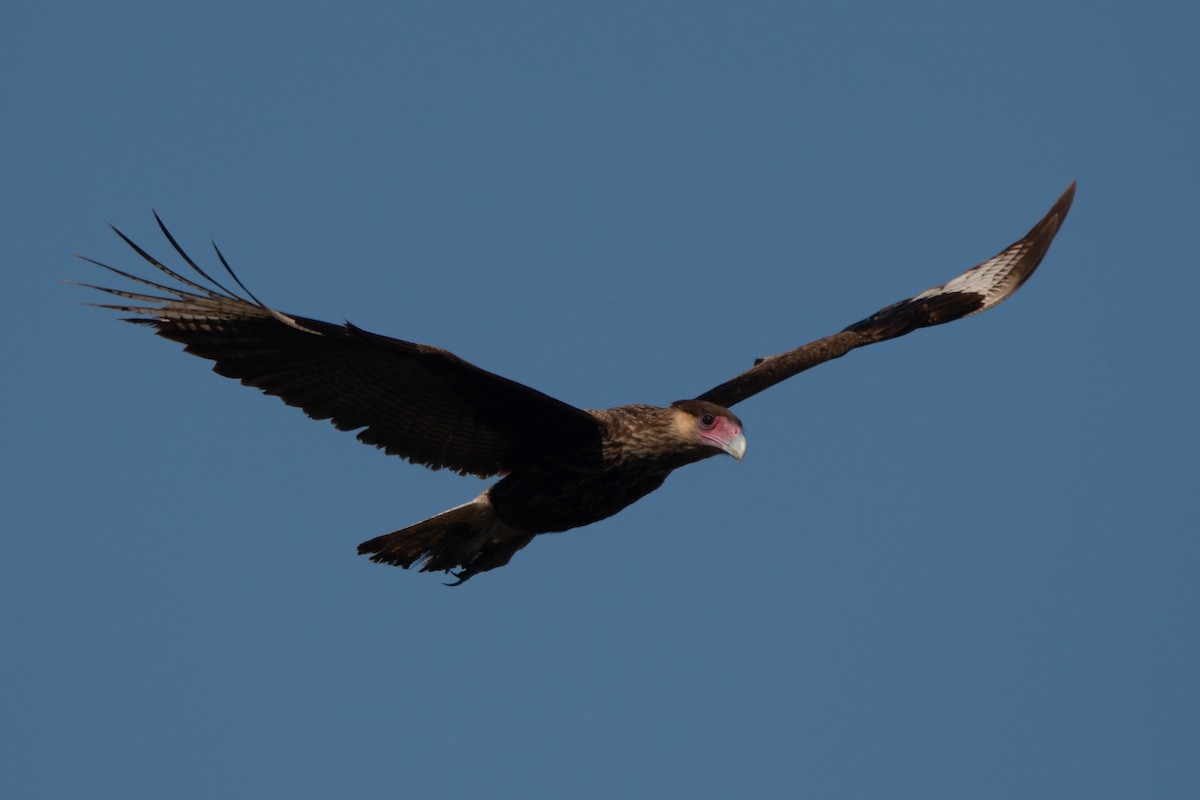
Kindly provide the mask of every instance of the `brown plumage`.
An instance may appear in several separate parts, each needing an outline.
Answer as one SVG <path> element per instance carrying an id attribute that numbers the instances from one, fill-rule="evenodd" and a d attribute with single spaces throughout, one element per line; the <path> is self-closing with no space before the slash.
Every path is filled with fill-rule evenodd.
<path id="1" fill-rule="evenodd" d="M 840 332 L 757 362 L 751 369 L 693 399 L 662 407 L 635 405 L 595 411 L 582 410 L 474 366 L 442 349 L 374 334 L 350 324 L 338 325 L 276 311 L 247 291 L 218 250 L 218 260 L 245 296 L 224 288 L 187 255 L 155 215 L 162 233 L 196 278 L 172 270 L 116 231 L 141 257 L 180 286 L 161 284 L 85 259 L 164 295 L 84 285 L 124 299 L 101 306 L 135 314 L 129 321 L 153 327 L 159 335 L 183 343 L 185 351 L 215 361 L 213 370 L 299 407 L 314 419 L 328 419 L 341 430 L 358 430 L 357 438 L 420 465 L 483 477 L 504 476 L 475 499 L 422 522 L 363 543 L 358 550 L 377 562 L 454 573 L 458 583 L 506 563 L 537 534 L 568 530 L 609 517 L 658 488 L 674 469 L 725 452 L 740 461 L 746 448 L 741 422 L 728 408 L 796 374 L 859 347 L 983 311 L 1006 299 L 1034 272 L 1067 215 L 1076 190 L 1073 182 L 1043 219 L 1023 239 L 947 283 L 890 306 Z"/>

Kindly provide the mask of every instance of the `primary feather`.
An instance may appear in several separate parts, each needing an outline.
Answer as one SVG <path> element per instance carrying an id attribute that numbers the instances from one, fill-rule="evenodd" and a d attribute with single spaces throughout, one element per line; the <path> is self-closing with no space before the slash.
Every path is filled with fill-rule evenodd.
<path id="1" fill-rule="evenodd" d="M 358 439 L 432 469 L 446 468 L 483 477 L 509 472 L 549 445 L 563 439 L 583 445 L 598 440 L 598 430 L 593 416 L 525 386 L 482 370 L 442 349 L 370 333 L 351 324 L 336 325 L 274 310 L 252 297 L 243 297 L 226 289 L 198 268 L 159 221 L 163 233 L 184 261 L 219 290 L 206 287 L 177 273 L 116 231 L 149 264 L 193 291 L 157 284 L 87 258 L 92 263 L 169 295 L 164 296 L 91 286 L 129 301 L 101 306 L 139 315 L 129 321 L 154 327 L 159 335 L 184 344 L 185 351 L 214 361 L 213 371 L 278 397 L 316 419 L 328 419 L 341 430 L 359 430 Z M 240 287 L 241 282 L 221 258 L 223 265 Z"/>

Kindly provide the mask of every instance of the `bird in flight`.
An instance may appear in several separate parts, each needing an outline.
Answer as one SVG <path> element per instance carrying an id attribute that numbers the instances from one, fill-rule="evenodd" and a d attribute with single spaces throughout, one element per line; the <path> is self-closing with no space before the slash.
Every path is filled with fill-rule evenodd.
<path id="1" fill-rule="evenodd" d="M 339 430 L 358 431 L 357 439 L 425 467 L 500 479 L 472 500 L 423 521 L 362 543 L 357 550 L 375 562 L 452 574 L 457 585 L 482 572 L 503 566 L 538 534 L 566 531 L 608 518 L 660 487 L 674 469 L 723 453 L 741 461 L 747 449 L 742 423 L 729 408 L 803 371 L 860 347 L 985 311 L 1011 296 L 1036 270 L 1067 215 L 1076 191 L 1073 182 L 1048 212 L 1022 239 L 947 282 L 891 305 L 837 332 L 780 354 L 758 359 L 751 368 L 698 396 L 663 407 L 641 404 L 586 411 L 470 364 L 444 349 L 378 335 L 349 323 L 333 324 L 279 311 L 261 302 L 243 285 L 214 244 L 217 259 L 241 293 L 225 288 L 186 254 L 156 214 L 157 225 L 186 268 L 169 268 L 114 227 L 121 239 L 176 286 L 152 281 L 89 259 L 83 259 L 147 288 L 119 289 L 80 284 L 122 299 L 97 306 L 137 315 L 125 320 L 151 327 L 159 335 L 183 344 L 185 351 L 214 362 L 213 370 L 296 406 L 315 419 L 329 419 Z"/>

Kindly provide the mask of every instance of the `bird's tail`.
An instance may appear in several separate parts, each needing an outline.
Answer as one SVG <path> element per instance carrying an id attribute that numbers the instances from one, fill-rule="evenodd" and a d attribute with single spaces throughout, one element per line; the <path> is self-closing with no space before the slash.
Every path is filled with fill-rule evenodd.
<path id="1" fill-rule="evenodd" d="M 454 573 L 457 586 L 477 573 L 505 565 L 516 552 L 530 542 L 534 535 L 511 527 L 497 517 L 486 491 L 470 502 L 455 507 L 414 525 L 370 540 L 359 545 L 358 554 L 371 554 L 370 561 L 408 568 L 420 562 L 422 571 L 449 571 L 460 566 L 462 571 Z"/>

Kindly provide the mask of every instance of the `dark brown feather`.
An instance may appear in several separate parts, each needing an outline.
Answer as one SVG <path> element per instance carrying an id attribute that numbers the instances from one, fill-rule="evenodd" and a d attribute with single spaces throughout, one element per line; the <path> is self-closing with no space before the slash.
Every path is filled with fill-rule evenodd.
<path id="1" fill-rule="evenodd" d="M 278 397 L 316 419 L 328 419 L 341 430 L 358 430 L 360 440 L 422 465 L 482 476 L 501 474 L 555 449 L 599 449 L 600 430 L 594 416 L 518 383 L 483 370 L 442 349 L 370 333 L 351 324 L 337 325 L 279 312 L 254 299 L 246 299 L 225 289 L 197 267 L 163 226 L 163 232 L 184 261 L 217 290 L 173 271 L 117 231 L 122 238 L 150 264 L 192 291 L 151 282 L 93 261 L 116 273 L 163 292 L 167 297 L 93 286 L 130 302 L 104 306 L 137 314 L 131 321 L 154 327 L 158 334 L 183 344 L 187 352 L 215 361 L 213 371 Z"/>
<path id="2" fill-rule="evenodd" d="M 729 407 L 819 364 L 842 356 L 856 348 L 904 335 L 919 328 L 946 323 L 987 309 L 1010 297 L 1036 270 L 1067 215 L 1075 194 L 1074 181 L 1050 210 L 1026 235 L 992 258 L 973 267 L 947 283 L 885 308 L 835 334 L 830 335 L 784 353 L 758 360 L 752 368 L 696 398 Z"/>

